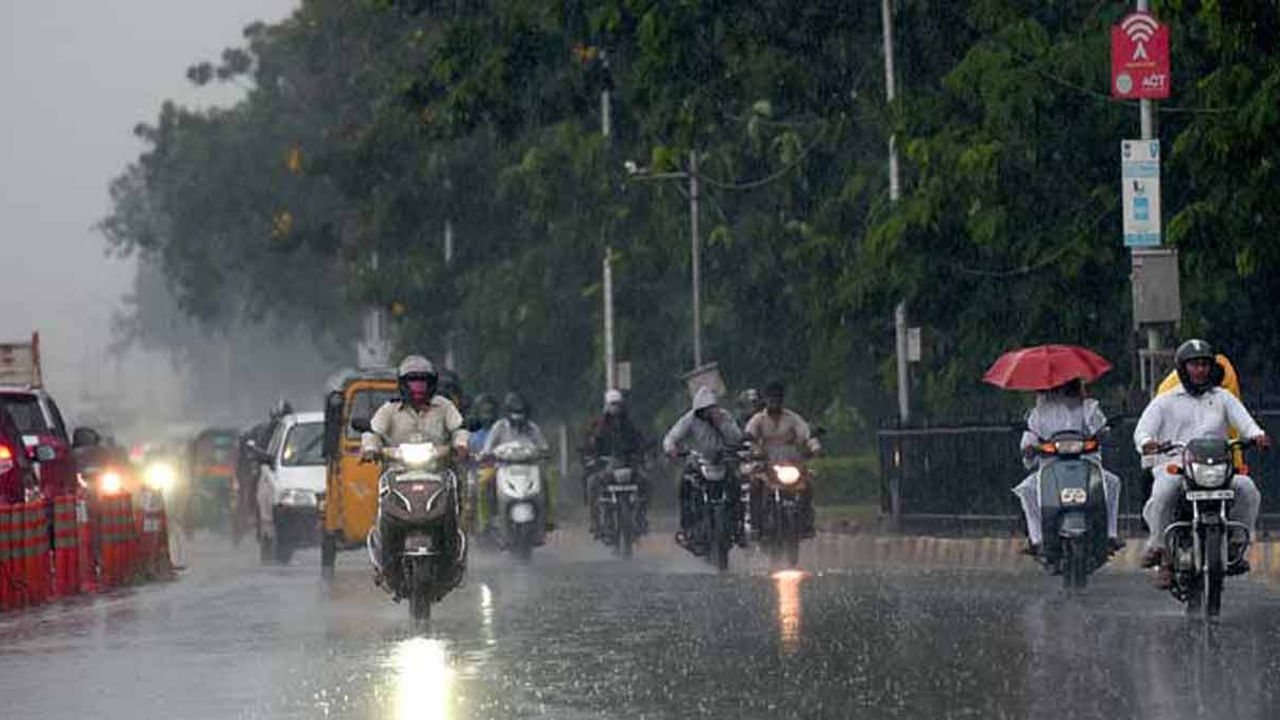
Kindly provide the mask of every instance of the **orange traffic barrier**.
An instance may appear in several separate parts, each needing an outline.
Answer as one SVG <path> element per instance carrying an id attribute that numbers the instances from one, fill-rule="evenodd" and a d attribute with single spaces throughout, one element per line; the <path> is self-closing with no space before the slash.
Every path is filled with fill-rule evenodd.
<path id="1" fill-rule="evenodd" d="M 123 584 L 127 573 L 125 544 L 129 536 L 129 528 L 132 519 L 128 507 L 128 497 L 123 495 L 116 495 L 98 498 L 95 510 L 97 528 L 96 537 L 96 546 L 99 552 L 101 567 L 101 587 L 105 589 Z"/>
<path id="2" fill-rule="evenodd" d="M 21 549 L 23 568 L 23 579 L 26 586 L 26 596 L 23 601 L 27 606 L 40 604 L 47 599 L 49 580 L 48 574 L 49 538 L 47 504 L 43 499 L 22 505 L 21 538 Z"/>
<path id="3" fill-rule="evenodd" d="M 13 550 L 15 529 L 11 518 L 13 506 L 5 504 L 0 504 L 0 611 L 8 610 L 15 607 L 16 592 L 13 563 L 14 554 Z"/>
<path id="4" fill-rule="evenodd" d="M 138 565 L 140 572 L 149 579 L 172 577 L 173 569 L 168 550 L 167 522 L 163 500 L 163 496 L 158 493 L 144 493 L 142 497 L 143 508 L 138 515 L 139 552 Z"/>
<path id="5" fill-rule="evenodd" d="M 79 573 L 77 584 L 79 591 L 87 593 L 96 592 L 98 584 L 97 579 L 97 554 L 95 553 L 93 525 L 91 521 L 87 496 L 82 491 L 76 498 L 76 522 L 78 538 L 77 557 L 77 566 Z"/>
<path id="6" fill-rule="evenodd" d="M 66 495 L 54 498 L 54 526 L 53 541 L 54 567 L 52 597 L 66 597 L 76 594 L 79 590 L 78 548 L 79 536 L 77 527 L 76 496 Z"/>

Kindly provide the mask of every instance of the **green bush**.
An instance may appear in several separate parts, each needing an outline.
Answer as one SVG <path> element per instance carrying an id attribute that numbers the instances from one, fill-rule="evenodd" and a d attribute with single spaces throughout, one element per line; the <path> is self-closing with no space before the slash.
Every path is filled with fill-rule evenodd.
<path id="1" fill-rule="evenodd" d="M 820 504 L 875 504 L 880 502 L 879 460 L 873 451 L 857 454 L 814 458 L 807 463 L 816 476 L 815 487 L 815 501 Z"/>

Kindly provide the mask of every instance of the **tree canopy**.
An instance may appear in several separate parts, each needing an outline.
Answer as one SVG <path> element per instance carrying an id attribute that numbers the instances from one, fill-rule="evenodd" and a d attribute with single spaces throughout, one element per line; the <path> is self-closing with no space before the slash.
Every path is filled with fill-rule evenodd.
<path id="1" fill-rule="evenodd" d="M 691 366 L 689 207 L 685 182 L 631 178 L 625 160 L 656 174 L 687 171 L 690 151 L 699 155 L 706 353 L 738 387 L 784 377 L 798 403 L 843 429 L 857 430 L 893 414 L 893 307 L 901 298 L 924 331 L 925 357 L 914 369 L 917 413 L 935 419 L 1011 402 L 977 380 L 1000 351 L 1024 344 L 1065 340 L 1095 347 L 1117 363 L 1112 387 L 1132 383 L 1129 263 L 1120 235 L 1119 141 L 1138 135 L 1136 106 L 1109 98 L 1108 28 L 1130 11 L 1126 3 L 1016 0 L 896 1 L 900 99 L 886 104 L 879 4 L 820 0 L 622 0 L 450 2 L 439 0 L 307 0 L 283 22 L 248 26 L 244 45 L 187 70 L 192 83 L 249 82 L 246 99 L 231 108 L 199 111 L 168 105 L 136 131 L 148 148 L 110 187 L 115 210 L 101 225 L 110 246 L 158 265 L 185 314 L 206 325 L 287 317 L 332 343 L 353 339 L 363 307 L 390 308 L 403 346 L 440 357 L 449 336 L 469 386 L 522 389 L 546 410 L 567 414 L 595 408 L 603 388 L 600 269 L 606 246 L 615 256 L 618 355 L 635 363 L 635 397 L 644 411 L 673 410 L 683 401 L 674 377 Z M 1280 340 L 1269 308 L 1280 252 L 1277 246 L 1280 76 L 1276 4 L 1169 0 L 1153 10 L 1172 29 L 1175 97 L 1161 110 L 1167 242 L 1182 251 L 1184 331 L 1206 335 L 1240 360 L 1246 383 L 1262 384 Z M 887 198 L 887 143 L 894 132 L 902 152 L 905 192 L 896 205 Z M 601 91 L 611 90 L 610 137 L 601 133 Z M 446 224 L 456 238 L 451 263 L 443 255 Z"/>

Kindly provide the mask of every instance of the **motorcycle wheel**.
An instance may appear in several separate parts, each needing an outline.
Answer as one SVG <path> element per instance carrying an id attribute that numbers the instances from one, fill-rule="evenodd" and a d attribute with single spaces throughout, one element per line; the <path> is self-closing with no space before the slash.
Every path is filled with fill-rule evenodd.
<path id="1" fill-rule="evenodd" d="M 275 563 L 286 567 L 291 561 L 294 550 L 293 544 L 288 540 L 284 538 L 277 538 L 274 544 L 274 559 Z"/>
<path id="2" fill-rule="evenodd" d="M 729 563 L 729 552 L 732 541 L 731 532 L 731 511 L 728 505 L 723 503 L 715 506 L 712 518 L 713 523 L 712 532 L 712 546 L 711 550 L 716 567 L 720 571 L 727 571 Z"/>
<path id="3" fill-rule="evenodd" d="M 787 569 L 795 569 L 799 563 L 799 530 L 797 526 L 796 519 L 791 513 L 785 514 L 782 528 L 781 539 L 783 546 L 783 554 Z"/>
<path id="4" fill-rule="evenodd" d="M 533 528 L 531 523 L 526 523 L 518 526 L 514 529 L 511 550 L 512 555 L 521 563 L 526 563 L 530 562 L 533 548 L 533 542 L 531 536 L 533 532 Z"/>
<path id="5" fill-rule="evenodd" d="M 407 569 L 409 573 L 409 609 L 411 617 L 415 622 L 424 623 L 430 619 L 432 569 L 429 557 L 418 556 L 413 558 Z"/>
<path id="6" fill-rule="evenodd" d="M 1225 574 L 1224 539 L 1221 526 L 1208 526 L 1205 531 L 1205 537 L 1204 550 L 1206 554 L 1207 568 L 1204 583 L 1205 596 L 1204 610 L 1206 617 L 1215 617 L 1220 614 L 1222 594 Z"/>
<path id="7" fill-rule="evenodd" d="M 1064 588 L 1068 590 L 1081 590 L 1086 587 L 1088 572 L 1088 561 L 1087 544 L 1084 537 L 1064 539 L 1064 546 L 1063 550 L 1066 566 L 1063 576 Z"/>
<path id="8" fill-rule="evenodd" d="M 623 494 L 618 498 L 617 511 L 617 549 L 620 556 L 625 559 L 631 559 L 633 552 L 634 530 L 634 521 L 632 505 L 629 496 Z"/>
<path id="9" fill-rule="evenodd" d="M 327 572 L 331 573 L 335 565 L 337 548 L 335 535 L 330 532 L 322 530 L 321 539 L 321 564 L 322 572 Z"/>

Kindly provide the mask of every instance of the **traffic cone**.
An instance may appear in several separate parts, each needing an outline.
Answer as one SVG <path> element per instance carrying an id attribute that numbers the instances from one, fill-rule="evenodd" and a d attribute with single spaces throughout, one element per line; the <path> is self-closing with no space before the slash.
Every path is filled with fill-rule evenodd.
<path id="1" fill-rule="evenodd" d="M 97 571 L 96 554 L 94 550 L 94 538 L 93 527 L 90 521 L 89 505 L 87 496 L 83 491 L 76 496 L 76 523 L 78 536 L 77 559 L 77 566 L 79 571 L 78 584 L 78 590 L 82 593 L 92 593 L 97 591 Z"/>
<path id="2" fill-rule="evenodd" d="M 13 529 L 11 521 L 11 506 L 6 504 L 0 504 L 0 611 L 5 611 L 12 608 L 11 590 L 12 576 L 12 545 Z"/>

